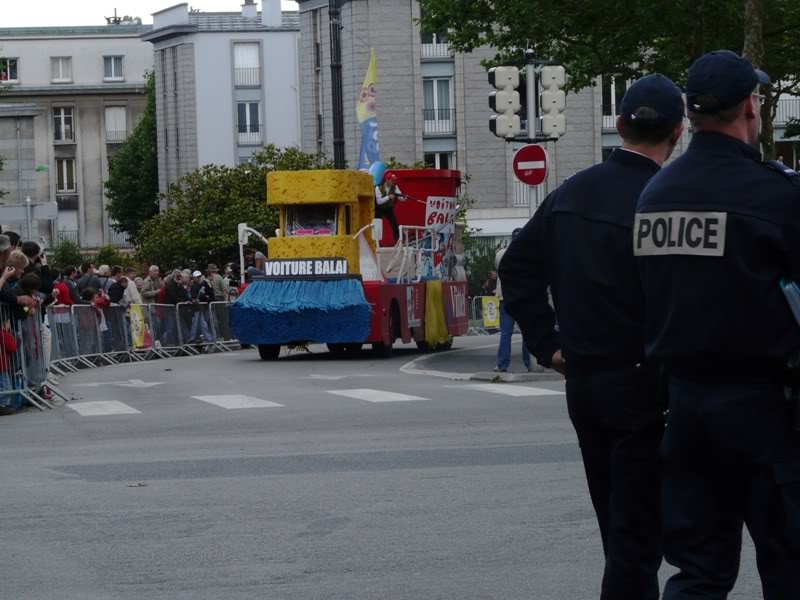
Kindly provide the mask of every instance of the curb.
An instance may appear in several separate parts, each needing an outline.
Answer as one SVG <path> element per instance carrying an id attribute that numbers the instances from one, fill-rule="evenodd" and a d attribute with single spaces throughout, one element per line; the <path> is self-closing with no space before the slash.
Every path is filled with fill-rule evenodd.
<path id="1" fill-rule="evenodd" d="M 472 381 L 485 381 L 497 383 L 513 383 L 537 381 L 563 381 L 564 377 L 555 371 L 547 370 L 547 371 L 528 373 L 508 373 L 486 372 L 480 372 L 472 374 L 469 378 Z"/>

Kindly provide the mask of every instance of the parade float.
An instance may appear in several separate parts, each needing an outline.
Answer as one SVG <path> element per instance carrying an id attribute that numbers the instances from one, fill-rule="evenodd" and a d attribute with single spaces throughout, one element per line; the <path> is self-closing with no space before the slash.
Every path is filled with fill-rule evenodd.
<path id="1" fill-rule="evenodd" d="M 261 276 L 256 276 L 230 310 L 234 332 L 243 344 L 256 345 L 263 360 L 278 359 L 281 347 L 323 343 L 335 353 L 353 353 L 369 343 L 379 356 L 390 356 L 394 342 L 415 343 L 423 350 L 450 349 L 454 336 L 465 335 L 468 329 L 466 282 L 456 245 L 455 220 L 460 173 L 456 171 L 424 169 L 366 173 L 346 170 L 322 170 L 268 173 L 267 178 L 267 202 L 279 209 L 279 229 L 268 240 L 268 256 Z M 384 219 L 375 219 L 375 185 L 393 173 L 404 200 L 395 203 L 394 209 L 399 228 L 398 240 Z M 243 248 L 251 234 L 267 239 L 241 223 L 239 243 Z"/>

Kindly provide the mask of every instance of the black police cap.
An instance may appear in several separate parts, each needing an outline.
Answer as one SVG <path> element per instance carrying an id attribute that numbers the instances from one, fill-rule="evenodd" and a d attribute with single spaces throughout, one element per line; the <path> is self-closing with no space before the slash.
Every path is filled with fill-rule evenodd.
<path id="1" fill-rule="evenodd" d="M 626 120 L 658 120 L 673 123 L 679 122 L 684 117 L 684 103 L 680 89 L 666 76 L 659 74 L 654 74 L 640 78 L 631 85 L 624 96 L 620 108 L 620 115 Z"/>
<path id="2" fill-rule="evenodd" d="M 729 50 L 718 50 L 704 55 L 695 61 L 689 70 L 686 86 L 687 106 L 690 112 L 712 114 L 735 106 L 749 96 L 759 84 L 765 85 L 770 83 L 769 76 L 764 72 L 753 67 L 750 61 Z"/>

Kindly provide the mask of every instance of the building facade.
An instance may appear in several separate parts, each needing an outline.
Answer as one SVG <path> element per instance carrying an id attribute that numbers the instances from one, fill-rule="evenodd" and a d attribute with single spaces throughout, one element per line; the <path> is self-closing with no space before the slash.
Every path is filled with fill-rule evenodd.
<path id="1" fill-rule="evenodd" d="M 116 24 L 84 27 L 5 28 L 0 31 L 0 152 L 6 162 L 0 174 L 0 188 L 8 193 L 1 201 L 6 204 L 53 202 L 58 204 L 57 221 L 35 223 L 37 235 L 53 245 L 63 238 L 87 247 L 111 244 L 126 245 L 124 237 L 114 232 L 107 216 L 104 183 L 108 176 L 108 161 L 136 124 L 144 108 L 145 71 L 152 69 L 152 51 L 138 37 L 149 28 L 136 19 L 126 19 Z M 19 231 L 26 226 L 19 223 L 2 223 Z"/>
<path id="2" fill-rule="evenodd" d="M 183 175 L 203 165 L 212 164 L 233 166 L 244 162 L 266 144 L 274 143 L 280 146 L 300 146 L 300 123 L 297 57 L 299 30 L 296 12 L 281 12 L 280 0 L 266 0 L 260 13 L 252 0 L 246 0 L 240 13 L 205 13 L 192 11 L 185 2 L 154 14 L 154 29 L 141 37 L 152 44 L 156 78 L 156 107 L 158 126 L 159 188 L 163 192 Z"/>

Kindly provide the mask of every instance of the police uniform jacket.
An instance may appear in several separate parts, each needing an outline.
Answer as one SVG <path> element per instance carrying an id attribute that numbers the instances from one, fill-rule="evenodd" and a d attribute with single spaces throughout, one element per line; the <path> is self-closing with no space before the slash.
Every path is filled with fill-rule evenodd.
<path id="1" fill-rule="evenodd" d="M 696 132 L 687 151 L 650 181 L 639 200 L 634 233 L 634 247 L 646 302 L 646 356 L 672 367 L 672 371 L 731 372 L 784 368 L 787 358 L 800 348 L 800 332 L 778 283 L 782 277 L 800 281 L 800 189 L 786 173 L 762 162 L 757 150 L 731 137 L 716 133 Z"/>
<path id="2" fill-rule="evenodd" d="M 553 353 L 560 348 L 569 366 L 639 363 L 643 356 L 643 298 L 631 246 L 633 224 L 638 198 L 647 181 L 660 170 L 657 163 L 641 154 L 619 149 L 613 152 L 607 161 L 589 168 L 571 177 L 546 198 L 533 217 L 509 246 L 499 267 L 506 310 L 519 324 L 528 348 L 540 364 L 550 366 Z M 555 328 L 555 314 L 548 301 L 549 285 L 558 316 L 558 332 Z"/>

